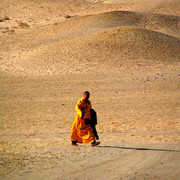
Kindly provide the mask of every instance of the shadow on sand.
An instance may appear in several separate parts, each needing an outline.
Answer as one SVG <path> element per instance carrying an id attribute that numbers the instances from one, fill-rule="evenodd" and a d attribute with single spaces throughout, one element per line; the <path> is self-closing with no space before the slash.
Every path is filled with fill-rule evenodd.
<path id="1" fill-rule="evenodd" d="M 180 150 L 176 150 L 164 149 L 148 148 L 142 148 L 130 147 L 126 147 L 112 146 L 102 146 L 100 145 L 97 147 L 102 148 L 110 148 L 125 149 L 139 150 L 154 151 L 160 151 L 175 152 L 180 152 Z"/>

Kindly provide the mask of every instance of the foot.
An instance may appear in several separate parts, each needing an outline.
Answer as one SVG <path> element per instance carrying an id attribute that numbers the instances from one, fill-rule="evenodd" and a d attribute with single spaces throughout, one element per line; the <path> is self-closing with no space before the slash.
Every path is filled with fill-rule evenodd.
<path id="1" fill-rule="evenodd" d="M 72 144 L 72 146 L 78 146 L 78 144 Z"/>
<path id="2" fill-rule="evenodd" d="M 100 142 L 97 142 L 95 141 L 91 143 L 91 147 L 92 147 L 96 146 L 100 144 Z"/>
<path id="3" fill-rule="evenodd" d="M 72 141 L 72 146 L 78 146 L 77 143 L 77 141 Z"/>

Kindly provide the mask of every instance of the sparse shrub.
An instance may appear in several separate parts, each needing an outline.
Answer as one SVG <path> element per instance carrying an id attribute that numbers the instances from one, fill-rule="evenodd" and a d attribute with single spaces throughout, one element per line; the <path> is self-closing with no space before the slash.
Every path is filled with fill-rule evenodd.
<path id="1" fill-rule="evenodd" d="M 3 30 L 2 33 L 12 34 L 16 31 L 15 30 L 7 29 L 8 30 Z"/>
<path id="2" fill-rule="evenodd" d="M 11 19 L 7 16 L 2 17 L 4 18 L 0 18 L 0 22 L 3 22 L 7 20 L 9 20 Z"/>
<path id="3" fill-rule="evenodd" d="M 66 15 L 65 18 L 71 18 L 71 16 L 70 15 Z"/>
<path id="4" fill-rule="evenodd" d="M 30 26 L 26 23 L 21 22 L 23 21 L 17 21 L 19 27 L 24 28 L 29 28 Z"/>

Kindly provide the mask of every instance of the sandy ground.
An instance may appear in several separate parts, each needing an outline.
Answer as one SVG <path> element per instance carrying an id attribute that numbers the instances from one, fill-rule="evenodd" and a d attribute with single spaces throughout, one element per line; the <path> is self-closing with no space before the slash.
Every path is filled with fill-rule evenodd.
<path id="1" fill-rule="evenodd" d="M 84 1 L 42 0 L 28 0 L 18 1 L 2 0 L 0 7 L 0 67 L 1 71 L 0 90 L 0 179 L 52 179 L 56 180 L 63 179 L 132 179 L 139 180 L 143 179 L 174 180 L 180 179 L 180 121 L 179 115 L 180 111 L 179 94 L 180 86 L 179 82 L 180 78 L 180 2 L 173 0 L 169 1 L 137 0 L 130 1 L 124 0 Z M 81 144 L 77 147 L 71 147 L 69 139 L 72 125 L 75 114 L 75 105 L 84 90 L 89 90 L 91 94 L 91 102 L 98 115 L 98 124 L 97 129 L 99 133 L 101 143 L 99 147 L 91 148 L 89 144 Z"/>

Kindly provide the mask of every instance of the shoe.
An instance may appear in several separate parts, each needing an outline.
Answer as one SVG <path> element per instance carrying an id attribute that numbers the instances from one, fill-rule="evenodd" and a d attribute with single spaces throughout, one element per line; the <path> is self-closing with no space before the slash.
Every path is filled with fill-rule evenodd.
<path id="1" fill-rule="evenodd" d="M 77 141 L 72 141 L 72 146 L 78 146 L 77 143 Z"/>
<path id="2" fill-rule="evenodd" d="M 78 144 L 72 144 L 72 146 L 78 146 Z"/>
<path id="3" fill-rule="evenodd" d="M 92 147 L 96 146 L 100 144 L 100 142 L 97 142 L 95 141 L 91 143 L 91 147 Z"/>

